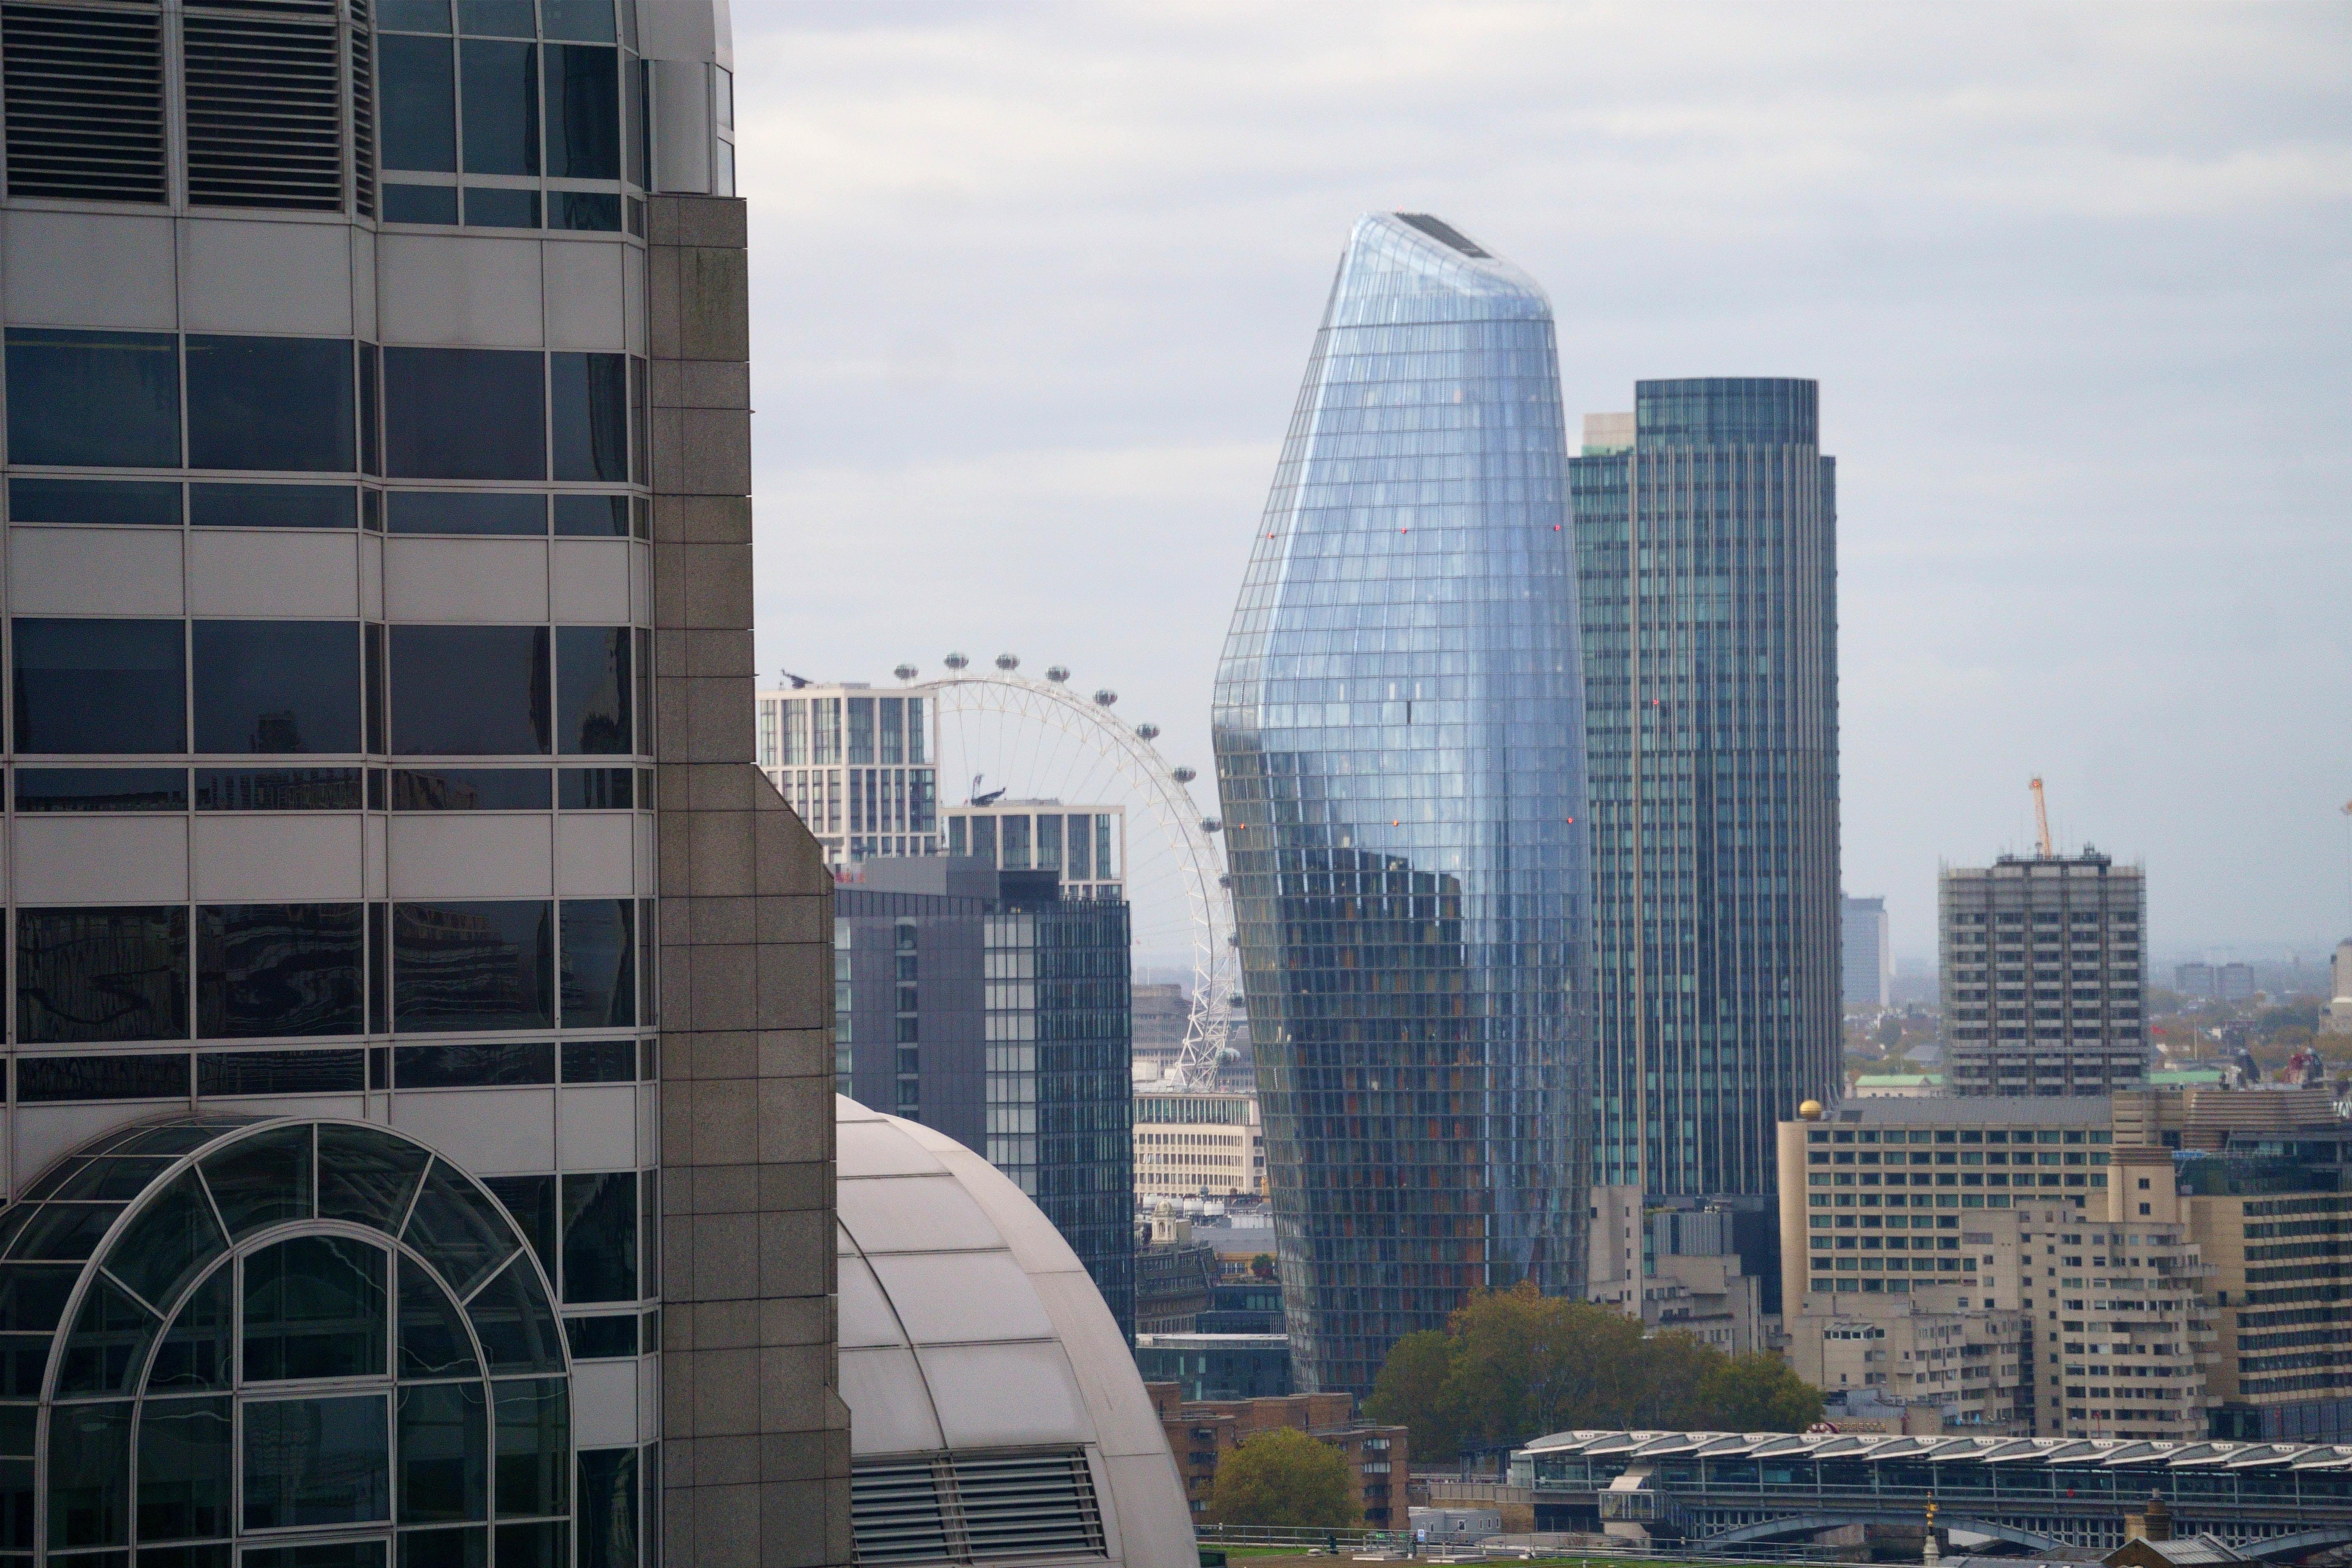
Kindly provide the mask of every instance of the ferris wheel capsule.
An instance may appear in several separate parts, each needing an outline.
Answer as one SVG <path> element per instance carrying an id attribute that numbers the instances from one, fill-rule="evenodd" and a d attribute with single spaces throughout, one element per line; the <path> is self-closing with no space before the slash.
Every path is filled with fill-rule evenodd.
<path id="1" fill-rule="evenodd" d="M 1208 817 L 1201 821 L 1201 829 L 1205 834 L 1214 835 L 1222 831 L 1223 826 L 1219 818 Z"/>
<path id="2" fill-rule="evenodd" d="M 1136 732 L 1139 737 L 1147 742 L 1154 742 L 1161 732 L 1160 727 L 1148 721 L 1136 725 Z"/>
<path id="3" fill-rule="evenodd" d="M 1109 707 L 1118 702 L 1118 695 L 1114 689 L 1097 689 L 1093 695 L 1093 700 L 1097 706 Z"/>
<path id="4" fill-rule="evenodd" d="M 1070 672 L 1067 667 L 1056 664 L 1046 668 L 1045 677 L 1048 680 L 1056 684 L 1062 684 L 1068 680 Z"/>
<path id="5" fill-rule="evenodd" d="M 1188 765 L 1180 765 L 1171 770 L 1171 776 L 1181 784 L 1188 785 L 1198 777 L 1197 771 Z"/>
<path id="6" fill-rule="evenodd" d="M 1003 671 L 1010 672 L 1017 668 L 1020 663 L 1018 657 L 1009 652 L 998 654 L 993 661 L 997 668 Z"/>
<path id="7" fill-rule="evenodd" d="M 902 663 L 894 668 L 893 675 L 902 681 L 911 681 L 919 672 L 918 667 L 910 663 Z"/>
<path id="8" fill-rule="evenodd" d="M 966 656 L 960 652 L 952 652 L 946 656 L 942 662 L 947 668 L 960 671 L 968 667 L 970 661 Z"/>

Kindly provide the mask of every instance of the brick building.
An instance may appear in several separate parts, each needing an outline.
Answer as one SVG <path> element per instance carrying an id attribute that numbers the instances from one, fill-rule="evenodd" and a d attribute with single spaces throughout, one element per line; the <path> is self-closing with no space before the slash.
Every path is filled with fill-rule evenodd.
<path id="1" fill-rule="evenodd" d="M 1406 1427 L 1368 1422 L 1358 1418 L 1352 1395 L 1343 1393 L 1306 1394 L 1230 1401 L 1185 1401 L 1177 1383 L 1148 1383 L 1144 1385 L 1161 1421 L 1195 1521 L 1207 1521 L 1217 1464 L 1249 1437 L 1279 1426 L 1296 1427 L 1341 1450 L 1352 1476 L 1352 1494 L 1362 1513 L 1366 1529 L 1402 1528 L 1406 1518 L 1405 1489 L 1410 1472 Z"/>

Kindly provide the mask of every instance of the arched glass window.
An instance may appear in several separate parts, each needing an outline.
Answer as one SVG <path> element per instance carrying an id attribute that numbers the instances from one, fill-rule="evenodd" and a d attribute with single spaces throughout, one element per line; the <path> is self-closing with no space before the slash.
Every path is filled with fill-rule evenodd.
<path id="1" fill-rule="evenodd" d="M 545 1277 L 507 1214 L 482 1186 L 425 1147 L 370 1123 L 211 1116 L 119 1129 L 59 1163 L 0 1215 L 0 1567 L 134 1568 L 566 1568 L 572 1511 L 569 1363 Z"/>

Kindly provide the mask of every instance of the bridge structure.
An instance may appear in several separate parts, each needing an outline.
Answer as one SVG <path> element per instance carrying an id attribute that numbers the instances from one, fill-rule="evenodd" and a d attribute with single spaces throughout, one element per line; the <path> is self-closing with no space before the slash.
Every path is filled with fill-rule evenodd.
<path id="1" fill-rule="evenodd" d="M 2111 1550 L 2124 1543 L 2124 1517 L 2160 1496 L 2171 1511 L 2175 1535 L 2212 1533 L 2248 1556 L 2285 1563 L 2352 1543 L 2352 1445 L 2248 1442 L 2176 1442 L 2011 1436 L 1787 1434 L 1576 1430 L 1548 1436 L 1512 1452 L 1510 1480 L 1531 1490 L 1538 1531 L 1594 1531 L 1704 1551 L 1801 1542 L 1859 1525 L 1919 1531 L 1930 1515 L 1938 1532 L 1966 1531 L 2002 1544 L 1983 1550 L 2018 1554 Z"/>

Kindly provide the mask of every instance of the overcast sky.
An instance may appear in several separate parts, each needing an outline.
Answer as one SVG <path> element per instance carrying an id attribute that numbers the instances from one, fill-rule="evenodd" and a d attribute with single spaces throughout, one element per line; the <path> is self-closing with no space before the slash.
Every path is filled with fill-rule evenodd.
<path id="1" fill-rule="evenodd" d="M 1898 953 L 1932 965 L 1935 872 L 2028 842 L 2028 776 L 2044 775 L 2060 838 L 2147 862 L 2157 947 L 2310 953 L 2352 928 L 2352 5 L 1274 4 L 735 3 L 743 194 L 751 199 L 761 669 L 882 681 L 902 658 L 935 672 L 949 649 L 1066 663 L 1208 775 L 1208 687 L 1286 422 L 1349 224 L 1367 209 L 1429 210 L 1526 268 L 1551 292 L 1569 410 L 1628 409 L 1636 377 L 1728 374 L 1818 377 L 1825 448 L 1840 461 L 1843 859 L 1848 891 L 1888 895 Z"/>

